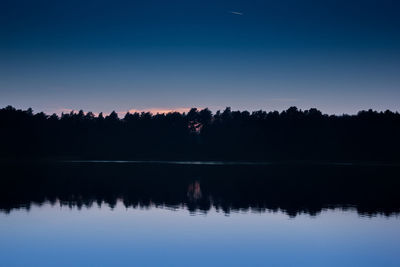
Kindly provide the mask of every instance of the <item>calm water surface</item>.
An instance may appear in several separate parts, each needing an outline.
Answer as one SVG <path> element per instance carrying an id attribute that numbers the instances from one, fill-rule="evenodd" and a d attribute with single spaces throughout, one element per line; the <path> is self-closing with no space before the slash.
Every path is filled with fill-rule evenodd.
<path id="1" fill-rule="evenodd" d="M 2 166 L 0 209 L 0 266 L 400 266 L 400 225 L 398 191 L 398 166 L 394 168 L 337 166 L 330 167 L 300 166 L 260 166 L 256 167 L 240 166 L 153 166 L 122 165 L 73 163 L 65 165 L 19 166 Z"/>
<path id="2" fill-rule="evenodd" d="M 29 212 L 25 210 L 15 210 L 8 214 L 0 214 L 1 239 L 0 244 L 1 266 L 400 266 L 400 221 L 398 217 L 360 217 L 355 211 L 328 210 L 315 217 L 305 214 L 291 218 L 282 212 L 266 213 L 239 212 L 226 215 L 213 209 L 206 214 L 191 214 L 185 209 L 171 210 L 159 208 L 136 209 L 126 208 L 120 202 L 112 209 L 106 206 L 77 209 L 46 204 L 40 207 L 34 205 Z"/>

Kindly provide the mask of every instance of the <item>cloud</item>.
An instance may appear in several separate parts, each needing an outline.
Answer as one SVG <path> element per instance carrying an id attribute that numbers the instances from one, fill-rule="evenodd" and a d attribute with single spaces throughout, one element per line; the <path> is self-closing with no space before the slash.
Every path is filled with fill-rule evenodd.
<path id="1" fill-rule="evenodd" d="M 232 11 L 230 11 L 231 14 L 238 15 L 242 16 L 244 14 L 242 12 Z"/>
<path id="2" fill-rule="evenodd" d="M 300 100 L 296 98 L 269 98 L 270 101 L 283 102 L 297 102 Z"/>
<path id="3" fill-rule="evenodd" d="M 58 108 L 60 109 L 56 109 L 54 113 L 59 114 L 64 113 L 64 114 L 72 112 L 74 112 L 75 114 L 76 110 L 67 108 Z"/>

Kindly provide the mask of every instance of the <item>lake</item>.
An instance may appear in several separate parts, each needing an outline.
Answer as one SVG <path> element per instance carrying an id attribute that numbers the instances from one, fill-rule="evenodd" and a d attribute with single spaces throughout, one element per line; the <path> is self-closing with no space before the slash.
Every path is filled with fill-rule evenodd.
<path id="1" fill-rule="evenodd" d="M 38 163 L 2 163 L 0 185 L 0 266 L 400 266 L 400 200 L 399 191 L 400 166 L 387 164 L 297 163 L 249 163 L 241 164 L 217 162 L 204 163 L 195 162 L 42 162 Z"/>

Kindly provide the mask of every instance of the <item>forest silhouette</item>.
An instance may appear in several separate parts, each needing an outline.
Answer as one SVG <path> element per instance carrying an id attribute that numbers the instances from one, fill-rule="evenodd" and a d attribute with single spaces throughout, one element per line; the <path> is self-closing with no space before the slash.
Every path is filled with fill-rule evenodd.
<path id="1" fill-rule="evenodd" d="M 152 114 L 148 112 L 136 113 L 128 113 L 120 119 L 115 111 L 105 117 L 101 112 L 97 117 L 91 112 L 72 112 L 58 116 L 54 114 L 50 116 L 42 112 L 35 114 L 32 109 L 20 110 L 8 106 L 0 110 L 0 157 L 4 159 L 21 159 L 25 158 L 46 159 L 134 159 L 147 160 L 151 159 L 208 160 L 252 160 L 257 161 L 276 160 L 377 161 L 400 161 L 400 114 L 396 112 L 361 111 L 356 115 L 327 115 L 314 108 L 303 111 L 293 107 L 281 112 L 256 111 L 251 113 L 247 111 L 233 111 L 229 108 L 214 114 L 207 108 L 200 110 L 193 108 L 187 113 Z"/>

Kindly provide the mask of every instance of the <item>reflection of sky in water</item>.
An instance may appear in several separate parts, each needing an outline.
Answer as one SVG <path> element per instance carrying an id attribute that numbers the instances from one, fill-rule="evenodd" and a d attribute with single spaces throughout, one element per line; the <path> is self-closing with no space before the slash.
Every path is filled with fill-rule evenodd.
<path id="1" fill-rule="evenodd" d="M 397 253 L 400 246 L 400 222 L 398 217 L 375 217 L 371 218 L 359 217 L 354 211 L 324 211 L 318 216 L 300 215 L 293 219 L 282 213 L 232 213 L 228 216 L 214 210 L 206 215 L 191 216 L 187 210 L 172 211 L 165 209 L 152 208 L 148 210 L 125 208 L 119 203 L 113 210 L 105 206 L 80 209 L 46 205 L 40 208 L 35 206 L 28 212 L 24 210 L 15 210 L 8 214 L 0 213 L 0 266 L 24 266 L 209 266 L 400 266 L 400 258 Z"/>

